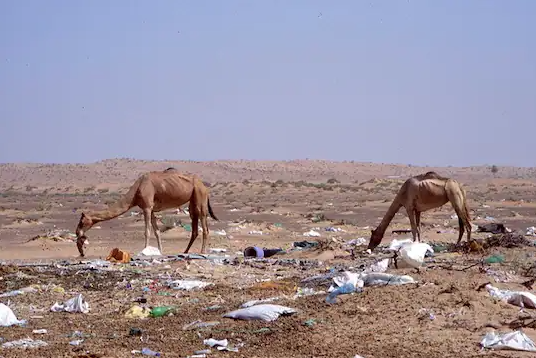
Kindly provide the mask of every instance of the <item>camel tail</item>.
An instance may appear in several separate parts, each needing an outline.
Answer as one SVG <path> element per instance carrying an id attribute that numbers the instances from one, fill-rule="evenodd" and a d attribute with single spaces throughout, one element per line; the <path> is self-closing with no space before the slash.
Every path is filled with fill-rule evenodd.
<path id="1" fill-rule="evenodd" d="M 220 220 L 216 217 L 210 204 L 210 200 L 211 199 L 207 198 L 207 202 L 209 214 L 211 218 L 217 221 L 218 221 Z"/>

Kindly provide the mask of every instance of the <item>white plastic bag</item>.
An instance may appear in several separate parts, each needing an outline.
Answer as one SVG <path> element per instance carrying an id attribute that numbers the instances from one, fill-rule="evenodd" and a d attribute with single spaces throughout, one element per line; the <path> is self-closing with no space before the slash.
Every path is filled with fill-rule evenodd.
<path id="1" fill-rule="evenodd" d="M 529 292 L 516 291 L 502 290 L 489 284 L 485 286 L 491 296 L 497 298 L 506 302 L 513 305 L 518 306 L 523 308 L 536 309 L 536 295 Z"/>
<path id="2" fill-rule="evenodd" d="M 24 324 L 27 321 L 23 320 L 18 320 L 13 312 L 10 307 L 9 307 L 2 303 L 0 303 L 0 326 L 4 327 L 8 327 L 14 325 Z"/>
<path id="3" fill-rule="evenodd" d="M 288 315 L 293 314 L 298 312 L 294 309 L 280 305 L 270 304 L 259 304 L 251 307 L 240 309 L 224 314 L 223 317 L 236 319 L 249 320 L 253 320 L 274 321 L 278 319 L 280 315 Z"/>
<path id="4" fill-rule="evenodd" d="M 424 263 L 424 259 L 427 252 L 434 252 L 433 248 L 429 244 L 418 242 L 412 242 L 402 246 L 398 252 L 400 257 L 404 263 L 411 267 L 418 268 Z M 397 265 L 401 269 L 400 261 Z"/>
<path id="5" fill-rule="evenodd" d="M 31 338 L 23 338 L 25 339 L 21 339 L 14 341 L 7 342 L 2 344 L 2 348 L 20 348 L 24 349 L 31 348 L 36 348 L 43 347 L 48 345 L 47 343 L 41 340 L 34 340 Z"/>
<path id="6" fill-rule="evenodd" d="M 484 348 L 488 348 L 500 350 L 516 350 L 529 351 L 536 352 L 536 346 L 532 340 L 522 331 L 515 331 L 511 332 L 498 334 L 497 332 L 488 332 L 483 338 L 480 343 Z"/>
<path id="7" fill-rule="evenodd" d="M 198 280 L 177 280 L 170 282 L 170 287 L 174 289 L 183 290 L 192 290 L 196 288 L 203 288 L 210 285 L 214 285 L 213 284 L 209 282 L 205 282 Z"/>
<path id="8" fill-rule="evenodd" d="M 53 312 L 61 312 L 61 311 L 73 313 L 88 313 L 90 309 L 89 308 L 89 304 L 83 298 L 82 293 L 77 296 L 72 298 L 61 304 L 57 302 L 49 309 Z"/>
<path id="9" fill-rule="evenodd" d="M 162 255 L 159 249 L 155 247 L 149 246 L 145 247 L 138 255 L 143 256 L 160 256 Z"/>
<path id="10" fill-rule="evenodd" d="M 405 245 L 413 243 L 413 240 L 410 238 L 406 238 L 408 239 L 396 240 L 398 239 L 393 239 L 390 244 L 387 250 L 396 251 L 397 251 L 402 247 Z"/>

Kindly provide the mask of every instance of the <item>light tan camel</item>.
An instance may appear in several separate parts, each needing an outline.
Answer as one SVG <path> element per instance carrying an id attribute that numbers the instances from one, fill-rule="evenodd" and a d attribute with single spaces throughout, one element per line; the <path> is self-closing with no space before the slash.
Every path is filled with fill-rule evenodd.
<path id="1" fill-rule="evenodd" d="M 434 172 L 428 172 L 426 173 L 412 177 L 405 181 L 377 228 L 371 231 L 371 237 L 369 242 L 368 249 L 373 250 L 380 244 L 387 228 L 395 215 L 401 207 L 405 207 L 410 221 L 412 231 L 413 241 L 420 241 L 421 228 L 420 221 L 422 212 L 440 207 L 450 201 L 450 202 L 458 217 L 459 225 L 459 235 L 457 243 L 459 244 L 463 236 L 465 230 L 467 230 L 467 241 L 471 242 L 471 227 L 469 210 L 467 204 L 466 193 L 459 183 L 453 179 L 449 178 L 443 177 Z"/>
<path id="2" fill-rule="evenodd" d="M 143 212 L 145 223 L 145 247 L 149 246 L 150 230 L 152 225 L 157 241 L 159 250 L 162 252 L 160 232 L 158 228 L 155 213 L 168 209 L 175 208 L 189 202 L 189 212 L 192 223 L 192 229 L 190 241 L 185 251 L 187 253 L 198 235 L 199 220 L 200 218 L 203 234 L 201 253 L 205 253 L 209 233 L 207 219 L 209 214 L 214 220 L 218 220 L 210 205 L 208 189 L 198 177 L 182 175 L 175 170 L 147 172 L 141 175 L 122 198 L 105 210 L 89 213 L 82 213 L 76 230 L 78 251 L 83 258 L 83 245 L 86 240 L 85 232 L 97 223 L 115 218 L 137 205 Z"/>

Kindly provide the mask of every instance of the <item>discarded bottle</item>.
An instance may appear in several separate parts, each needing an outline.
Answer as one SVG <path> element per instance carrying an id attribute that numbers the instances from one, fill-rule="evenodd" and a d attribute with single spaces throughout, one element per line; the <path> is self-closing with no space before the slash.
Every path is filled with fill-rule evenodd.
<path id="1" fill-rule="evenodd" d="M 150 311 L 150 315 L 153 317 L 160 317 L 165 316 L 175 311 L 175 307 L 173 306 L 157 306 L 159 307 L 155 307 Z"/>
<path id="2" fill-rule="evenodd" d="M 355 292 L 362 292 L 362 288 L 355 288 L 357 287 L 350 283 L 348 283 L 344 285 L 340 287 L 339 287 L 330 293 L 329 294 L 326 298 L 326 302 L 331 304 L 336 302 L 336 296 L 340 295 L 341 294 L 347 294 Z"/>
<path id="3" fill-rule="evenodd" d="M 158 352 L 152 351 L 151 349 L 147 348 L 142 348 L 141 353 L 142 355 L 151 356 L 156 356 L 158 357 L 162 355 Z"/>

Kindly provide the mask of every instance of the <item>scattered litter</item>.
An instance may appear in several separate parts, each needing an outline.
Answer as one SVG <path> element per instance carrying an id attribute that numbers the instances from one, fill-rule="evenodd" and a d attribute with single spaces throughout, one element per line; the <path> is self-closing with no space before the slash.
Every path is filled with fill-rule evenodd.
<path id="1" fill-rule="evenodd" d="M 487 348 L 501 350 L 511 350 L 532 351 L 532 352 L 536 351 L 536 346 L 532 340 L 522 331 L 516 331 L 505 333 L 498 333 L 494 331 L 492 332 L 488 332 L 483 338 L 480 343 L 482 347 Z"/>
<path id="2" fill-rule="evenodd" d="M 311 248 L 315 247 L 319 245 L 319 243 L 315 241 L 316 242 L 305 241 L 301 241 L 299 242 L 295 242 L 293 243 L 293 247 L 300 248 Z"/>
<path id="3" fill-rule="evenodd" d="M 486 232 L 495 234 L 504 233 L 508 233 L 507 229 L 504 224 L 500 223 L 486 223 L 488 224 L 478 225 L 478 232 Z"/>
<path id="4" fill-rule="evenodd" d="M 417 268 L 423 265 L 425 256 L 429 252 L 434 253 L 433 248 L 428 244 L 420 242 L 412 242 L 402 245 L 399 250 L 396 258 L 395 256 L 395 267 L 400 268 L 406 266 Z M 400 265 L 397 260 L 398 255 L 406 265 Z"/>
<path id="5" fill-rule="evenodd" d="M 49 345 L 45 342 L 41 340 L 34 340 L 31 338 L 23 338 L 25 339 L 21 339 L 14 341 L 7 342 L 2 344 L 2 348 L 20 348 L 24 349 L 31 348 L 37 348 L 47 346 Z"/>
<path id="6" fill-rule="evenodd" d="M 536 227 L 532 226 L 526 229 L 526 235 L 529 236 L 536 236 Z"/>
<path id="7" fill-rule="evenodd" d="M 159 249 L 155 247 L 149 246 L 147 246 L 137 255 L 142 256 L 160 256 L 162 255 Z"/>
<path id="8" fill-rule="evenodd" d="M 215 230 L 214 229 L 213 234 L 221 236 L 227 236 L 227 235 L 226 231 L 222 229 L 223 230 Z"/>
<path id="9" fill-rule="evenodd" d="M 24 288 L 7 292 L 2 294 L 0 294 L 0 297 L 11 297 L 24 294 L 27 293 L 33 293 L 38 291 L 37 287 L 29 286 Z"/>
<path id="10" fill-rule="evenodd" d="M 176 310 L 177 309 L 173 306 L 156 306 L 158 307 L 153 307 L 150 312 L 150 316 L 155 318 L 173 314 Z"/>
<path id="11" fill-rule="evenodd" d="M 18 320 L 13 312 L 10 307 L 2 303 L 0 303 L 0 326 L 5 327 L 9 327 L 15 325 L 21 325 L 26 323 L 26 320 Z"/>
<path id="12" fill-rule="evenodd" d="M 213 285 L 213 283 L 200 281 L 198 280 L 174 280 L 176 281 L 171 281 L 169 284 L 170 288 L 180 290 L 192 290 L 198 288 L 203 288 L 208 286 Z"/>
<path id="13" fill-rule="evenodd" d="M 360 237 L 356 239 L 352 239 L 347 242 L 348 245 L 352 245 L 359 246 L 363 245 L 367 243 L 367 240 L 365 238 L 361 237 Z"/>
<path id="14" fill-rule="evenodd" d="M 319 237 L 321 236 L 319 232 L 312 230 L 309 231 L 304 233 L 303 232 L 303 236 L 308 237 Z"/>
<path id="15" fill-rule="evenodd" d="M 227 347 L 228 345 L 228 340 L 226 339 L 221 340 L 217 340 L 213 338 L 209 338 L 211 339 L 205 339 L 203 342 L 204 345 L 207 345 L 211 347 L 216 347 L 220 346 L 223 347 Z"/>
<path id="16" fill-rule="evenodd" d="M 397 251 L 404 245 L 413 243 L 413 240 L 410 238 L 409 238 L 401 240 L 395 239 L 394 238 L 391 242 L 387 250 L 392 251 Z"/>
<path id="17" fill-rule="evenodd" d="M 484 260 L 484 262 L 489 264 L 496 263 L 500 263 L 504 262 L 504 256 L 500 255 L 492 255 Z"/>
<path id="18" fill-rule="evenodd" d="M 486 248 L 495 247 L 515 248 L 515 247 L 519 248 L 527 246 L 533 246 L 533 243 L 521 234 L 513 233 L 506 233 L 502 234 L 495 234 L 485 239 L 484 245 Z"/>
<path id="19" fill-rule="evenodd" d="M 343 228 L 333 227 L 327 227 L 326 226 L 325 231 L 332 232 L 344 232 L 345 230 L 341 229 Z"/>
<path id="20" fill-rule="evenodd" d="M 69 342 L 70 345 L 77 346 L 81 345 L 84 341 L 84 339 L 77 339 L 79 340 L 74 340 Z"/>
<path id="21" fill-rule="evenodd" d="M 125 314 L 125 317 L 131 319 L 142 319 L 146 318 L 150 316 L 150 309 L 146 307 L 143 308 L 137 305 L 133 305 Z"/>
<path id="22" fill-rule="evenodd" d="M 385 273 L 368 273 L 360 276 L 364 283 L 364 287 L 370 286 L 393 285 L 401 285 L 405 284 L 416 283 L 416 282 L 411 276 L 405 275 L 397 275 Z"/>
<path id="23" fill-rule="evenodd" d="M 529 292 L 514 291 L 506 290 L 502 290 L 491 285 L 492 284 L 486 284 L 485 287 L 491 296 L 500 300 L 502 300 L 510 304 L 524 308 L 536 309 L 536 295 Z"/>
<path id="24" fill-rule="evenodd" d="M 250 235 L 263 235 L 263 232 L 258 230 L 252 230 L 247 233 Z"/>
<path id="25" fill-rule="evenodd" d="M 290 315 L 298 312 L 294 309 L 280 305 L 270 304 L 261 304 L 245 308 L 236 310 L 223 315 L 223 317 L 228 318 L 238 319 L 245 320 L 252 320 L 275 321 L 281 315 Z"/>
<path id="26" fill-rule="evenodd" d="M 211 253 L 224 253 L 228 250 L 224 248 L 210 248 L 209 251 Z"/>
<path id="27" fill-rule="evenodd" d="M 241 308 L 246 308 L 262 303 L 275 302 L 273 301 L 279 300 L 282 298 L 280 297 L 273 297 L 264 299 L 257 300 L 253 300 L 246 302 L 239 307 Z"/>
<path id="28" fill-rule="evenodd" d="M 52 306 L 50 310 L 54 312 L 59 312 L 61 311 L 73 313 L 88 313 L 90 309 L 89 308 L 89 304 L 83 298 L 82 294 L 79 295 L 66 301 L 62 304 L 57 302 Z"/>
<path id="29" fill-rule="evenodd" d="M 274 249 L 270 249 L 262 248 L 254 246 L 255 247 L 247 247 L 244 251 L 243 253 L 244 257 L 266 258 L 270 257 L 278 253 L 283 251 L 282 249 L 278 248 Z"/>
<path id="30" fill-rule="evenodd" d="M 218 321 L 211 321 L 205 322 L 198 320 L 193 322 L 192 322 L 183 326 L 182 329 L 185 330 L 190 330 L 202 328 L 207 328 L 215 326 L 220 324 L 220 322 Z"/>
<path id="31" fill-rule="evenodd" d="M 34 334 L 47 334 L 48 331 L 45 329 L 36 329 L 31 332 Z"/>

